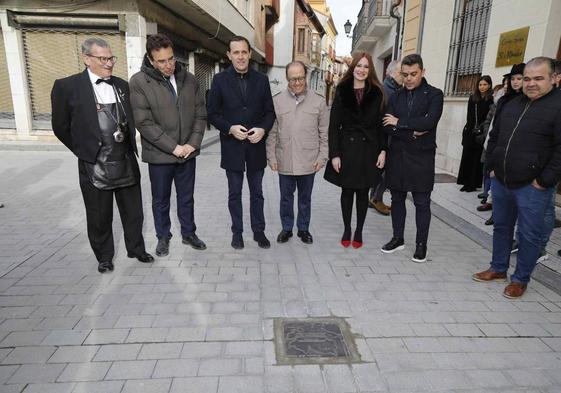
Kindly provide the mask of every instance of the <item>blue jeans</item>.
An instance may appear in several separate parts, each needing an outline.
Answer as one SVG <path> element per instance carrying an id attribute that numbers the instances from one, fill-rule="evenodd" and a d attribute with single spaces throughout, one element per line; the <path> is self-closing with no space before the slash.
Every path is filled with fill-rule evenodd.
<path id="1" fill-rule="evenodd" d="M 149 175 L 151 184 L 152 198 L 152 208 L 156 233 L 158 238 L 170 238 L 171 234 L 170 230 L 171 224 L 169 212 L 170 208 L 171 187 L 173 182 L 175 184 L 177 203 L 177 213 L 181 228 L 181 233 L 183 237 L 189 236 L 195 233 L 196 227 L 194 220 L 194 200 L 193 196 L 195 181 L 196 159 L 195 158 L 187 160 L 183 163 L 173 164 L 149 164 Z"/>
<path id="2" fill-rule="evenodd" d="M 491 178 L 491 189 L 493 196 L 493 217 L 494 221 L 493 238 L 493 252 L 491 264 L 491 270 L 495 272 L 505 272 L 509 269 L 510 254 L 514 229 L 518 218 L 517 236 L 519 247 L 516 267 L 514 273 L 511 277 L 512 281 L 525 284 L 529 282 L 541 250 L 545 247 L 544 238 L 544 231 L 549 224 L 544 220 L 547 210 L 551 203 L 555 188 L 551 187 L 543 191 L 537 189 L 530 184 L 516 189 L 507 189 L 497 178 Z"/>
<path id="3" fill-rule="evenodd" d="M 542 238 L 544 250 L 549 240 L 551 235 L 554 228 L 555 220 L 555 197 L 556 193 L 554 191 L 551 196 L 551 199 L 546 209 L 544 220 L 544 225 L 543 240 Z M 554 190 L 557 190 L 557 185 L 555 185 Z"/>
<path id="4" fill-rule="evenodd" d="M 294 192 L 298 187 L 298 206 L 297 225 L 298 231 L 308 231 L 311 214 L 311 197 L 314 181 L 315 174 L 296 176 L 285 175 L 279 174 L 279 182 L 281 198 L 280 205 L 280 215 L 283 231 L 291 232 L 294 225 Z"/>

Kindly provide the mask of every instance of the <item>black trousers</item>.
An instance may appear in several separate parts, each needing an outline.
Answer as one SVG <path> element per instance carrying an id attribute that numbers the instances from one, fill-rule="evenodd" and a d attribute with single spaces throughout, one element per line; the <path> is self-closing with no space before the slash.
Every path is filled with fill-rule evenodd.
<path id="1" fill-rule="evenodd" d="M 417 229 L 416 238 L 416 243 L 427 243 L 431 217 L 430 200 L 431 191 L 426 192 L 412 192 L 416 213 L 416 225 Z M 405 200 L 407 195 L 406 191 L 391 190 L 392 203 L 391 206 L 391 212 L 393 231 L 393 235 L 394 237 L 403 239 L 405 226 L 406 214 Z"/>
<path id="2" fill-rule="evenodd" d="M 177 204 L 177 213 L 181 228 L 181 233 L 183 237 L 189 236 L 195 233 L 196 227 L 194 220 L 194 191 L 195 179 L 196 159 L 193 158 L 182 163 L 176 164 L 149 164 L 149 174 L 151 183 L 152 201 L 152 208 L 157 238 L 171 238 L 170 202 L 172 185 L 173 182 L 175 185 Z"/>
<path id="3" fill-rule="evenodd" d="M 89 180 L 87 175 L 79 164 L 79 180 L 86 211 L 87 231 L 90 244 L 98 261 L 112 261 L 114 254 L 114 242 L 112 229 L 113 213 L 113 197 L 115 197 L 123 226 L 125 245 L 128 253 L 139 255 L 145 251 L 145 246 L 142 234 L 143 218 L 142 200 L 140 184 L 111 190 L 100 190 L 93 186 Z"/>
<path id="4" fill-rule="evenodd" d="M 250 210 L 251 228 L 254 233 L 260 232 L 264 232 L 265 228 L 264 207 L 264 199 L 262 189 L 262 181 L 265 170 L 251 171 L 246 172 L 247 179 L 250 193 Z M 232 221 L 231 229 L 233 233 L 237 233 L 241 234 L 243 230 L 242 190 L 244 175 L 244 171 L 234 171 L 226 170 L 228 182 L 228 206 Z"/>

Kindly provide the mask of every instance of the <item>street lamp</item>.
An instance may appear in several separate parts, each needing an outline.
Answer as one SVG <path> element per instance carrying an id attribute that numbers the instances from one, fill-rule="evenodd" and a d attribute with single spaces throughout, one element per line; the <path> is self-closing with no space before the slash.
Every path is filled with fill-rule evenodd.
<path id="1" fill-rule="evenodd" d="M 351 32 L 352 25 L 350 21 L 348 19 L 344 25 L 344 29 L 345 33 L 348 38 L 351 38 L 350 32 Z"/>

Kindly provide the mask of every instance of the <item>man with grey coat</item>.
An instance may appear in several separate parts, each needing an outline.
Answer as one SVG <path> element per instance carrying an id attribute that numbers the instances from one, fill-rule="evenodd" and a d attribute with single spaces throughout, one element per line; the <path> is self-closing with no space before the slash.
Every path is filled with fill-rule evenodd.
<path id="1" fill-rule="evenodd" d="M 172 236 L 169 212 L 170 208 L 171 184 L 175 183 L 177 198 L 177 212 L 181 228 L 182 242 L 198 250 L 206 249 L 205 243 L 197 237 L 194 219 L 194 190 L 196 162 L 206 125 L 206 112 L 203 94 L 195 77 L 175 60 L 172 41 L 162 33 L 147 38 L 146 53 L 141 70 L 130 79 L 131 102 L 137 128 L 142 138 L 142 160 L 148 163 L 152 195 L 152 207 L 158 243 L 156 249 L 156 256 L 166 256 L 169 252 L 169 241 Z"/>
<path id="2" fill-rule="evenodd" d="M 296 61 L 286 65 L 286 75 L 288 83 L 288 89 L 277 94 L 273 98 L 276 116 L 276 120 L 267 139 L 267 161 L 273 171 L 278 171 L 281 197 L 280 210 L 282 229 L 277 238 L 277 243 L 286 243 L 292 235 L 294 222 L 294 192 L 298 187 L 298 198 L 297 235 L 304 243 L 309 244 L 313 243 L 313 238 L 309 231 L 309 226 L 311 214 L 311 196 L 315 174 L 324 166 L 328 159 L 328 140 L 329 112 L 326 107 L 325 98 L 314 92 L 306 90 L 306 67 L 302 62 Z"/>

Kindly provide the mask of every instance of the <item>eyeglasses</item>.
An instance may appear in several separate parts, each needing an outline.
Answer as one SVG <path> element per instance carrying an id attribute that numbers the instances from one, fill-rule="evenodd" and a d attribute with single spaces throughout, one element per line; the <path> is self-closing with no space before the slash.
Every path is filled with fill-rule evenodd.
<path id="1" fill-rule="evenodd" d="M 107 57 L 99 56 L 95 56 L 88 54 L 86 55 L 89 57 L 96 58 L 97 60 L 103 64 L 107 64 L 108 62 L 115 63 L 116 63 L 117 59 L 117 57 L 115 56 Z"/>
<path id="2" fill-rule="evenodd" d="M 175 63 L 176 61 L 175 57 L 172 57 L 168 59 L 158 60 L 154 60 L 161 66 L 167 65 L 169 64 L 171 65 Z"/>
<path id="3" fill-rule="evenodd" d="M 306 77 L 296 77 L 294 78 L 289 78 L 288 81 L 290 83 L 304 82 L 306 79 Z"/>

